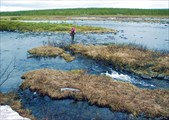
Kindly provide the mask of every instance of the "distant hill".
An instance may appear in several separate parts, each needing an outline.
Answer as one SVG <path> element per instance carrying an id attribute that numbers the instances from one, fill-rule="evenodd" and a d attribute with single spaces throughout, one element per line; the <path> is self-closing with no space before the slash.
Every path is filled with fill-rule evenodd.
<path id="1" fill-rule="evenodd" d="M 0 15 L 3 16 L 24 16 L 41 15 L 49 15 L 68 16 L 72 15 L 76 16 L 76 15 L 80 16 L 95 15 L 145 15 L 162 16 L 168 16 L 169 14 L 169 9 L 134 9 L 116 8 L 77 8 L 75 9 L 57 9 L 39 10 L 33 10 L 25 11 L 7 12 L 0 12 Z"/>

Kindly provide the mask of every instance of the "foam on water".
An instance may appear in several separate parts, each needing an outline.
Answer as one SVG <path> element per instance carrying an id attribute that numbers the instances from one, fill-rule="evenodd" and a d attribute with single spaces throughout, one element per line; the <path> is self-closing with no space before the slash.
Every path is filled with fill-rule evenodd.
<path id="1" fill-rule="evenodd" d="M 102 73 L 100 74 L 108 76 L 114 79 L 119 81 L 128 82 L 140 87 L 147 87 L 154 88 L 155 86 L 155 85 L 147 83 L 142 80 L 137 79 L 126 74 L 118 73 L 118 72 L 111 69 L 110 72 L 110 74 L 107 70 L 106 73 Z"/>

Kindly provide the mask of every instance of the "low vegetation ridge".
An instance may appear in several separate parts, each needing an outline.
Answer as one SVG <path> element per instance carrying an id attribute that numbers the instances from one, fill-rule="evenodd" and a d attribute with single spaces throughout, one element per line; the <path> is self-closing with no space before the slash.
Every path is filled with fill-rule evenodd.
<path id="1" fill-rule="evenodd" d="M 146 15 L 163 16 L 168 16 L 169 10 L 169 9 L 136 9 L 120 8 L 78 8 L 76 9 L 56 9 L 40 10 L 36 10 L 24 11 L 8 12 L 0 12 L 1 16 L 16 16 L 31 15 L 35 16 L 36 15 L 63 15 L 67 16 L 74 15 L 106 15 Z"/>
<path id="2" fill-rule="evenodd" d="M 86 71 L 81 70 L 63 71 L 48 69 L 40 69 L 25 73 L 22 77 L 24 80 L 20 88 L 24 90 L 28 88 L 39 93 L 44 96 L 47 95 L 53 99 L 57 99 L 72 98 L 78 100 L 87 100 L 89 103 L 98 105 L 99 106 L 108 107 L 112 110 L 126 112 L 131 113 L 136 116 L 142 114 L 148 117 L 158 117 L 165 118 L 169 117 L 169 90 L 156 90 L 140 89 L 133 85 L 128 83 L 112 80 L 112 78 L 106 76 L 90 75 L 85 72 Z"/>
<path id="3" fill-rule="evenodd" d="M 42 23 L 44 22 L 38 23 L 27 22 L 11 21 L 0 21 L 0 31 L 18 31 L 25 32 L 29 31 L 34 32 L 41 32 L 45 31 L 50 32 L 48 31 L 55 32 L 65 32 L 69 33 L 72 27 L 75 27 L 78 32 L 94 32 L 98 33 L 107 32 L 111 32 L 115 33 L 117 31 L 113 29 L 109 29 L 100 27 L 84 26 L 81 26 L 72 24 L 62 23 L 59 24 L 55 23 Z"/>
<path id="4" fill-rule="evenodd" d="M 157 52 L 152 51 L 137 47 L 138 46 L 124 45 L 114 45 L 116 44 L 108 45 L 100 45 L 96 46 L 92 45 L 85 45 L 75 44 L 70 46 L 67 48 L 75 53 L 79 53 L 83 55 L 99 61 L 103 61 L 105 64 L 109 64 L 113 66 L 115 68 L 121 70 L 123 70 L 134 73 L 147 79 L 148 78 L 149 79 L 153 78 L 164 79 L 169 80 L 169 55 L 168 53 L 164 54 Z"/>

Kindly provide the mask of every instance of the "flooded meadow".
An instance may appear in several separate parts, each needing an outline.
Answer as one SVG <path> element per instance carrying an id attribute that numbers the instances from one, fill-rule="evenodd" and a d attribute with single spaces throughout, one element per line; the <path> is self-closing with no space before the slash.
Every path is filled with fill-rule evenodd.
<path id="1" fill-rule="evenodd" d="M 50 42 L 54 43 L 58 46 L 71 45 L 71 39 L 69 33 L 49 32 L 20 32 L 16 30 L 15 32 L 3 31 L 0 32 L 1 46 L 0 56 L 1 66 L 1 78 L 0 82 L 6 80 L 0 88 L 0 91 L 4 93 L 15 91 L 19 94 L 22 103 L 24 108 L 31 110 L 33 115 L 39 120 L 46 119 L 54 120 L 57 118 L 58 120 L 71 118 L 75 120 L 82 119 L 88 120 L 93 119 L 105 120 L 116 119 L 120 120 L 125 119 L 136 119 L 140 120 L 145 119 L 152 119 L 146 117 L 143 113 L 136 117 L 130 113 L 128 113 L 124 110 L 125 111 L 112 111 L 106 107 L 101 107 L 94 105 L 89 104 L 86 100 L 78 101 L 69 98 L 60 100 L 52 99 L 48 96 L 43 96 L 36 92 L 31 91 L 28 89 L 22 91 L 19 87 L 23 81 L 20 77 L 25 73 L 34 70 L 46 68 L 50 69 L 67 71 L 74 70 L 85 70 L 88 74 L 95 75 L 103 75 L 111 77 L 113 81 L 120 81 L 130 83 L 135 86 L 141 89 L 146 89 L 153 90 L 160 89 L 169 90 L 169 80 L 165 79 L 147 78 L 143 78 L 134 74 L 114 68 L 110 65 L 104 64 L 104 61 L 97 61 L 89 58 L 80 54 L 72 54 L 75 58 L 74 60 L 69 62 L 65 61 L 62 57 L 34 57 L 30 55 L 27 51 L 35 47 L 44 46 Z M 129 22 L 109 21 L 73 20 L 71 21 L 64 21 L 64 22 L 73 24 L 103 27 L 117 30 L 117 33 L 88 33 L 76 32 L 75 39 L 76 43 L 86 45 L 91 45 L 124 44 L 138 45 L 145 49 L 159 51 L 165 54 L 169 54 L 169 24 L 165 23 Z M 63 22 L 63 21 L 23 21 L 26 22 L 42 22 L 59 23 Z M 71 53 L 70 51 L 66 51 L 67 53 Z M 154 119 L 161 119 L 158 117 Z"/>

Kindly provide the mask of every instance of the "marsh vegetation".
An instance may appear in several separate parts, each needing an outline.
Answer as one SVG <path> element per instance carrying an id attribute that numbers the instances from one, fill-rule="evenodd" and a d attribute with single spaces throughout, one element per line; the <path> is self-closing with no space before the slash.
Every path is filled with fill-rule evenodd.
<path id="1" fill-rule="evenodd" d="M 68 62 L 72 61 L 73 59 L 74 61 L 74 57 L 67 53 L 62 49 L 58 47 L 48 46 L 39 46 L 41 47 L 37 47 L 30 50 L 27 52 L 29 53 L 36 57 L 54 57 L 58 56 L 62 57 Z"/>
<path id="2" fill-rule="evenodd" d="M 11 83 L 11 89 L 15 83 L 19 81 L 23 84 L 19 87 L 24 91 L 29 89 L 38 93 L 46 100 L 46 95 L 50 97 L 51 101 L 67 99 L 68 98 L 84 102 L 86 101 L 93 105 L 110 108 L 112 112 L 119 111 L 136 116 L 164 119 L 169 118 L 169 93 L 168 89 L 169 71 L 169 56 L 168 52 L 153 51 L 135 46 L 127 45 L 110 44 L 114 40 L 113 38 L 117 30 L 108 28 L 112 28 L 108 22 L 106 28 L 86 26 L 87 25 L 77 25 L 64 22 L 58 23 L 39 23 L 19 22 L 18 20 L 39 18 L 37 19 L 62 19 L 67 20 L 70 15 L 76 19 L 76 16 L 100 16 L 106 19 L 110 16 L 121 16 L 125 19 L 130 16 L 134 17 L 139 15 L 148 16 L 163 17 L 165 18 L 168 14 L 168 10 L 159 10 L 121 9 L 112 9 L 108 8 L 104 9 L 89 9 L 45 10 L 10 12 L 1 12 L 2 19 L 8 19 L 8 16 L 11 21 L 5 20 L 0 22 L 0 31 L 16 31 L 14 32 L 1 32 L 3 45 L 0 59 L 5 63 L 11 54 L 18 54 L 18 57 L 16 65 L 15 77 L 8 80 L 4 80 L 6 84 L 3 82 L 1 90 L 8 87 L 9 83 Z M 0 93 L 0 105 L 10 105 L 15 110 L 23 116 L 30 118 L 34 120 L 34 116 L 30 116 L 31 112 L 28 110 L 23 109 L 22 101 L 17 94 L 10 93 L 6 94 Z M 105 73 L 108 73 L 107 67 L 108 67 L 119 72 L 118 77 L 125 76 L 121 72 L 126 73 L 131 76 L 136 74 L 136 78 L 140 82 L 145 79 L 140 79 L 140 76 L 146 79 L 152 79 L 143 82 L 143 83 L 147 89 L 139 88 L 127 82 L 121 82 L 106 76 Z M 73 26 L 76 28 L 79 34 L 76 39 L 82 43 L 89 44 L 97 44 L 95 45 L 88 45 L 76 44 L 69 46 L 62 46 L 66 49 L 62 49 L 57 46 L 42 46 L 42 43 L 51 39 L 58 42 L 63 41 L 69 42 L 69 32 Z M 33 93 L 29 96 L 23 92 L 23 97 L 32 98 L 31 95 L 34 97 L 33 101 L 36 101 L 38 95 Z M 39 56 L 43 59 L 37 59 L 36 57 L 30 58 L 26 55 L 27 51 L 34 56 Z M 163 79 L 152 85 L 147 83 L 158 79 Z M 127 39 L 123 34 L 125 30 L 121 30 L 122 34 L 119 36 L 126 39 L 126 41 L 135 35 Z M 69 52 L 75 53 L 75 57 L 64 51 L 69 49 Z M 145 30 L 140 30 L 139 26 L 140 33 L 135 32 L 134 34 L 141 34 Z M 158 30 L 165 26 L 167 30 L 167 25 L 159 26 Z M 154 90 L 150 90 L 150 85 L 154 86 Z M 26 104 L 29 106 L 31 100 L 28 100 Z M 105 39 L 102 39 L 102 33 L 106 36 Z M 22 73 L 23 82 L 19 78 Z M 48 108 L 48 112 L 52 112 L 50 108 Z M 94 25 L 97 26 L 95 21 L 93 21 Z M 16 81 L 9 81 L 14 78 Z M 161 81 L 166 81 L 159 85 Z M 143 38 L 145 34 L 139 37 Z M 57 57 L 55 57 L 60 55 L 61 59 Z M 51 57 L 50 59 L 46 59 L 46 57 Z M 66 63 L 71 60 L 73 62 Z M 156 28 L 156 25 L 151 28 Z M 75 69 L 82 69 L 80 70 L 73 70 Z M 36 108 L 37 111 L 40 108 Z M 163 38 L 167 41 L 165 37 Z M 108 43 L 109 45 L 104 45 Z"/>
<path id="3" fill-rule="evenodd" d="M 24 81 L 20 87 L 24 90 L 28 88 L 39 93 L 44 96 L 47 95 L 53 99 L 57 99 L 72 98 L 78 100 L 87 100 L 89 103 L 98 105 L 99 106 L 108 107 L 116 111 L 126 111 L 136 116 L 143 113 L 149 117 L 162 117 L 164 118 L 169 117 L 169 98 L 169 91 L 165 90 L 156 90 L 140 89 L 128 83 L 115 81 L 110 78 L 106 76 L 90 75 L 86 73 L 86 72 L 82 70 L 62 71 L 55 70 L 49 69 L 40 69 L 25 73 L 22 77 Z"/>
<path id="4" fill-rule="evenodd" d="M 77 44 L 75 45 L 71 45 L 71 46 L 67 48 L 71 50 L 75 53 L 79 53 L 88 57 L 99 61 L 103 61 L 107 64 L 109 64 L 113 66 L 113 67 L 121 70 L 125 70 L 129 72 L 132 72 L 138 75 L 143 76 L 149 76 L 153 78 L 154 77 L 158 78 L 162 78 L 166 77 L 166 79 L 169 79 L 167 76 L 169 76 L 169 54 L 163 54 L 159 52 L 156 52 L 137 47 L 138 46 L 124 45 L 109 45 L 105 46 L 105 45 L 100 46 L 88 45 L 83 45 Z"/>
<path id="5" fill-rule="evenodd" d="M 98 33 L 111 32 L 113 33 L 118 32 L 116 30 L 99 27 L 85 26 L 80 26 L 71 24 L 63 23 L 59 24 L 49 23 L 30 23 L 26 22 L 12 21 L 0 21 L 1 22 L 0 27 L 0 31 L 14 31 L 29 32 L 27 31 L 36 32 L 43 32 L 47 31 L 50 32 L 48 31 L 55 32 L 66 32 L 66 33 L 70 31 L 73 25 L 77 30 L 79 32 L 84 32 L 86 33 L 91 32 Z"/>

